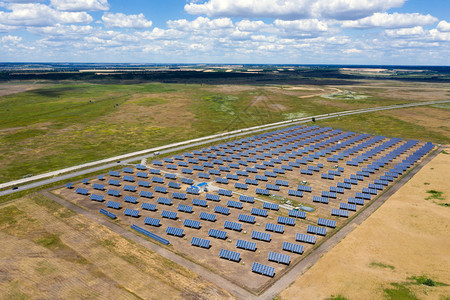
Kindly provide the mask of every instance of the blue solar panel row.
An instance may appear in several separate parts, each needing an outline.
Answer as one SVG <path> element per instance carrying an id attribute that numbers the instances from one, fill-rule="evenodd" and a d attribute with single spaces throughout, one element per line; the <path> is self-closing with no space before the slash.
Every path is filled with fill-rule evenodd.
<path id="1" fill-rule="evenodd" d="M 206 200 L 216 201 L 216 202 L 220 201 L 220 197 L 219 195 L 211 194 L 206 194 L 205 197 Z"/>
<path id="2" fill-rule="evenodd" d="M 166 187 L 156 186 L 155 185 L 154 190 L 156 192 L 165 194 L 166 192 L 167 194 L 167 189 Z"/>
<path id="3" fill-rule="evenodd" d="M 180 189 L 181 187 L 182 186 L 178 183 L 174 182 L 169 182 L 168 185 L 169 188 Z"/>
<path id="4" fill-rule="evenodd" d="M 163 210 L 161 214 L 161 215 L 163 218 L 174 219 L 174 220 L 177 219 L 177 213 L 175 212 L 167 211 Z"/>
<path id="5" fill-rule="evenodd" d="M 210 241 L 205 239 L 194 237 L 192 237 L 191 242 L 191 243 L 193 246 L 197 246 L 203 248 L 209 249 L 210 245 Z"/>
<path id="6" fill-rule="evenodd" d="M 116 171 L 111 171 L 110 170 L 109 175 L 115 177 L 120 177 L 120 172 Z"/>
<path id="7" fill-rule="evenodd" d="M 92 187 L 94 188 L 92 189 L 101 190 L 103 190 L 101 191 L 105 190 L 105 186 L 101 184 L 95 183 L 94 183 Z"/>
<path id="8" fill-rule="evenodd" d="M 273 277 L 275 272 L 275 269 L 272 267 L 268 266 L 258 263 L 254 262 L 252 266 L 252 270 L 253 272 L 268 276 Z"/>
<path id="9" fill-rule="evenodd" d="M 120 209 L 121 204 L 119 202 L 109 201 L 108 201 L 106 205 L 107 207 L 116 209 Z"/>
<path id="10" fill-rule="evenodd" d="M 125 197 L 124 195 L 124 201 L 130 203 L 136 204 L 137 202 L 137 197 L 133 197 L 133 196 L 126 195 Z"/>
<path id="11" fill-rule="evenodd" d="M 146 181 L 139 181 L 138 184 L 138 186 L 144 187 L 148 187 L 146 188 L 150 187 L 150 182 Z"/>
<path id="12" fill-rule="evenodd" d="M 200 229 L 201 222 L 199 221 L 187 219 L 185 219 L 183 223 L 184 226 L 197 229 Z"/>
<path id="13" fill-rule="evenodd" d="M 226 220 L 224 224 L 224 228 L 227 229 L 238 231 L 241 231 L 242 227 L 243 226 L 239 223 L 233 222 Z"/>
<path id="14" fill-rule="evenodd" d="M 217 183 L 228 184 L 228 179 L 224 178 L 217 177 L 216 180 Z"/>
<path id="15" fill-rule="evenodd" d="M 351 204 L 364 205 L 365 203 L 364 204 L 364 199 L 349 197 L 348 199 L 348 203 Z"/>
<path id="16" fill-rule="evenodd" d="M 179 204 L 177 208 L 177 210 L 182 212 L 191 213 L 193 211 L 193 207 L 192 206 Z"/>
<path id="17" fill-rule="evenodd" d="M 236 184 L 235 182 L 235 188 L 246 190 L 248 189 L 248 188 L 247 184 L 237 182 Z"/>
<path id="18" fill-rule="evenodd" d="M 266 202 L 263 203 L 263 208 L 267 209 L 274 210 L 278 211 L 279 209 L 279 205 L 274 203 Z"/>
<path id="19" fill-rule="evenodd" d="M 243 205 L 241 202 L 233 201 L 234 200 L 230 200 L 227 202 L 227 206 L 230 207 L 240 209 L 242 209 Z"/>
<path id="20" fill-rule="evenodd" d="M 323 218 L 318 218 L 318 225 L 324 226 L 332 228 L 335 228 L 336 226 L 336 221 L 332 220 L 330 220 Z"/>
<path id="21" fill-rule="evenodd" d="M 292 217 L 300 218 L 305 219 L 306 217 L 306 213 L 302 211 L 296 210 L 290 210 L 289 212 L 289 216 Z"/>
<path id="22" fill-rule="evenodd" d="M 120 186 L 120 181 L 118 180 L 110 179 L 108 182 L 109 185 Z"/>
<path id="23" fill-rule="evenodd" d="M 207 205 L 207 201 L 198 199 L 193 199 L 192 204 L 197 206 L 206 207 Z"/>
<path id="24" fill-rule="evenodd" d="M 362 188 L 362 192 L 368 194 L 376 195 L 378 194 L 378 190 L 377 189 L 367 188 Z"/>
<path id="25" fill-rule="evenodd" d="M 222 258 L 227 259 L 233 261 L 239 262 L 240 260 L 240 253 L 224 249 L 221 249 L 219 253 L 219 257 Z"/>
<path id="26" fill-rule="evenodd" d="M 157 203 L 166 205 L 170 205 L 168 206 L 172 205 L 172 199 L 161 197 L 159 197 L 157 201 Z"/>
<path id="27" fill-rule="evenodd" d="M 369 194 L 357 192 L 355 194 L 355 198 L 358 198 L 366 200 L 371 200 L 371 195 Z"/>
<path id="28" fill-rule="evenodd" d="M 174 192 L 172 195 L 173 198 L 178 199 L 185 200 L 186 198 L 186 194 L 184 193 Z"/>
<path id="29" fill-rule="evenodd" d="M 232 192 L 230 190 L 220 189 L 218 191 L 219 196 L 220 195 L 228 196 L 230 197 L 232 196 Z"/>
<path id="30" fill-rule="evenodd" d="M 120 196 L 120 192 L 119 190 L 109 189 L 107 193 L 108 195 L 118 197 Z"/>
<path id="31" fill-rule="evenodd" d="M 293 226 L 295 225 L 295 220 L 296 219 L 287 217 L 279 216 L 278 215 L 277 221 L 279 224 L 283 224 Z"/>
<path id="32" fill-rule="evenodd" d="M 270 242 L 271 240 L 271 235 L 267 233 L 257 231 L 253 231 L 251 235 L 252 238 L 258 240 L 267 241 L 265 242 Z"/>
<path id="33" fill-rule="evenodd" d="M 215 205 L 214 212 L 226 215 L 229 215 L 230 213 L 230 209 L 225 207 L 219 206 L 217 205 L 216 207 Z"/>
<path id="34" fill-rule="evenodd" d="M 333 208 L 331 211 L 331 215 L 334 216 L 344 217 L 348 218 L 349 217 L 349 213 L 348 210 L 336 209 Z"/>
<path id="35" fill-rule="evenodd" d="M 324 204 L 328 204 L 328 200 L 329 201 L 327 197 L 315 196 L 313 196 L 313 202 L 324 203 Z"/>
<path id="36" fill-rule="evenodd" d="M 124 215 L 128 216 L 137 217 L 139 216 L 139 211 L 137 210 L 135 210 L 127 208 L 124 211 Z"/>
<path id="37" fill-rule="evenodd" d="M 352 211 L 356 211 L 357 210 L 357 206 L 354 204 L 344 203 L 340 203 L 340 209 L 348 210 Z"/>
<path id="38" fill-rule="evenodd" d="M 145 191 L 141 191 L 139 195 L 140 196 L 146 198 L 151 198 L 153 197 L 153 193 L 151 192 Z"/>
<path id="39" fill-rule="evenodd" d="M 160 226 L 160 220 L 155 218 L 146 217 L 144 221 L 144 224 L 153 226 L 158 227 Z"/>
<path id="40" fill-rule="evenodd" d="M 141 208 L 145 210 L 154 211 L 156 211 L 156 204 L 146 203 L 142 203 Z"/>
<path id="41" fill-rule="evenodd" d="M 123 172 L 128 173 L 133 173 L 133 169 L 131 168 L 126 168 L 128 167 L 124 168 L 123 167 Z"/>
<path id="42" fill-rule="evenodd" d="M 344 188 L 331 186 L 330 188 L 330 192 L 338 193 L 343 194 L 345 192 Z"/>
<path id="43" fill-rule="evenodd" d="M 267 217 L 268 213 L 268 211 L 264 209 L 252 208 L 251 210 L 251 214 L 254 215 L 265 217 Z"/>
<path id="44" fill-rule="evenodd" d="M 265 230 L 280 233 L 284 233 L 284 227 L 283 225 L 268 223 L 266 223 L 265 228 Z"/>
<path id="45" fill-rule="evenodd" d="M 290 264 L 290 257 L 291 256 L 287 255 L 273 252 L 269 252 L 268 256 L 268 260 L 271 261 L 288 265 Z"/>
<path id="46" fill-rule="evenodd" d="M 149 236 L 149 237 L 158 241 L 166 245 L 168 245 L 170 244 L 169 241 L 159 236 L 144 229 L 138 226 L 133 224 L 132 226 L 131 224 L 131 228 L 145 235 Z"/>
<path id="47" fill-rule="evenodd" d="M 90 200 L 101 202 L 105 201 L 104 200 L 104 196 L 102 195 L 93 194 L 90 196 Z"/>
<path id="48" fill-rule="evenodd" d="M 240 195 L 239 200 L 243 202 L 252 203 L 254 203 L 254 197 L 242 195 Z"/>
<path id="49" fill-rule="evenodd" d="M 239 214 L 238 219 L 239 221 L 243 222 L 250 223 L 254 224 L 255 222 L 255 217 L 253 216 L 251 216 L 243 214 Z"/>
<path id="50" fill-rule="evenodd" d="M 326 191 L 322 191 L 321 196 L 322 194 L 322 197 L 332 198 L 335 199 L 337 198 L 337 194 L 334 192 Z"/>
<path id="51" fill-rule="evenodd" d="M 312 187 L 310 186 L 302 185 L 298 185 L 297 188 L 298 191 L 308 192 L 312 192 Z"/>
<path id="52" fill-rule="evenodd" d="M 270 191 L 265 189 L 257 188 L 255 191 L 256 194 L 269 196 L 270 195 Z"/>
<path id="53" fill-rule="evenodd" d="M 209 229 L 208 234 L 210 236 L 216 238 L 222 239 L 226 239 L 227 235 L 228 234 L 224 231 L 214 229 L 210 228 L 212 229 Z"/>
<path id="54" fill-rule="evenodd" d="M 316 240 L 316 237 L 310 235 L 297 233 L 296 236 L 296 241 L 304 242 L 307 243 L 311 244 L 315 244 Z"/>
<path id="55" fill-rule="evenodd" d="M 288 242 L 283 242 L 282 250 L 289 251 L 294 253 L 303 254 L 303 247 L 304 246 L 295 244 Z"/>
<path id="56" fill-rule="evenodd" d="M 135 181 L 134 176 L 123 176 L 123 179 L 124 181 L 133 182 Z"/>
<path id="57" fill-rule="evenodd" d="M 101 213 L 111 218 L 111 219 L 115 219 L 117 218 L 116 215 L 104 209 L 100 209 L 100 213 Z"/>
<path id="58" fill-rule="evenodd" d="M 242 240 L 237 240 L 236 245 L 237 248 L 239 248 L 247 250 L 256 251 L 256 243 Z"/>
<path id="59" fill-rule="evenodd" d="M 293 190 L 289 190 L 288 193 L 288 195 L 293 196 L 299 197 L 303 197 L 303 192 L 301 191 Z"/>
<path id="60" fill-rule="evenodd" d="M 168 226 L 170 227 L 167 227 L 166 232 L 168 235 L 179 236 L 177 237 L 182 237 L 184 233 L 184 230 L 179 228 L 172 227 Z"/>
<path id="61" fill-rule="evenodd" d="M 186 188 L 186 193 L 195 195 L 199 195 L 200 193 L 199 189 L 195 187 L 190 187 Z"/>
<path id="62" fill-rule="evenodd" d="M 185 184 L 192 185 L 194 183 L 192 179 L 187 178 L 183 178 L 182 177 L 181 182 Z"/>
<path id="63" fill-rule="evenodd" d="M 307 233 L 311 233 L 319 235 L 321 235 L 325 236 L 326 234 L 326 228 L 310 225 L 308 225 L 307 228 Z"/>
<path id="64" fill-rule="evenodd" d="M 124 185 L 123 190 L 126 191 L 134 192 L 136 191 L 136 187 L 131 185 Z"/>
<path id="65" fill-rule="evenodd" d="M 216 218 L 216 215 L 204 212 L 201 212 L 199 216 L 199 218 L 205 220 L 213 222 L 215 222 Z"/>

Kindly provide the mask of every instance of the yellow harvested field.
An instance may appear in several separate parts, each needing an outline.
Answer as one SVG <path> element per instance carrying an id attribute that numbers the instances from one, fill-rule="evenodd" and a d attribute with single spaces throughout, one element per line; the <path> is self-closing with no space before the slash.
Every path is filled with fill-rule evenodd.
<path id="1" fill-rule="evenodd" d="M 345 237 L 342 241 L 326 254 L 310 269 L 301 276 L 287 289 L 280 294 L 282 299 L 322 299 L 339 295 L 349 299 L 378 299 L 388 296 L 385 290 L 390 289 L 398 297 L 403 291 L 420 299 L 447 299 L 450 295 L 450 207 L 441 205 L 450 202 L 450 187 L 448 179 L 450 175 L 450 154 L 440 153 L 365 221 Z M 442 286 L 429 286 L 418 284 L 412 277 L 425 276 L 435 281 L 447 284 Z M 438 192 L 439 197 L 432 199 L 431 190 Z"/>

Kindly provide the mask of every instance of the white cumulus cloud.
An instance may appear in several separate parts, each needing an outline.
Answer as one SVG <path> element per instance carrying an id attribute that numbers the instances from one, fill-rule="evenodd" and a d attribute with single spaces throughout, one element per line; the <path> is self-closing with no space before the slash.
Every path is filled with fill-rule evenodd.
<path id="1" fill-rule="evenodd" d="M 175 20 L 168 20 L 167 24 L 169 28 L 176 29 L 182 31 L 215 30 L 220 29 L 224 29 L 233 28 L 233 22 L 228 18 L 211 19 L 203 17 L 199 17 L 192 21 L 189 21 L 185 19 Z"/>
<path id="2" fill-rule="evenodd" d="M 185 11 L 191 14 L 198 15 L 206 15 L 210 17 L 215 17 L 219 16 L 228 17 L 244 17 L 248 18 L 265 17 L 283 19 L 301 19 L 318 18 L 323 17 L 332 19 L 347 20 L 353 20 L 369 16 L 376 12 L 383 12 L 391 8 L 402 6 L 405 0 L 243 0 L 239 1 L 233 0 L 211 0 L 199 4 L 193 1 L 185 5 Z"/>
<path id="3" fill-rule="evenodd" d="M 416 27 L 408 28 L 396 29 L 390 30 L 386 30 L 385 32 L 387 36 L 395 38 L 400 37 L 414 37 L 421 36 L 425 35 L 428 32 L 422 28 L 424 27 L 418 26 L 414 26 Z"/>
<path id="4" fill-rule="evenodd" d="M 395 13 L 391 14 L 385 13 L 376 13 L 371 16 L 357 20 L 345 21 L 342 23 L 342 27 L 347 28 L 370 28 L 374 27 L 389 28 L 402 28 L 409 27 L 430 25 L 438 21 L 438 19 L 430 15 L 424 15 L 417 13 Z"/>
<path id="5" fill-rule="evenodd" d="M 107 0 L 51 0 L 50 2 L 52 6 L 58 10 L 67 11 L 77 12 L 82 11 L 102 11 L 109 10 L 109 5 Z"/>
<path id="6" fill-rule="evenodd" d="M 437 26 L 436 29 L 442 32 L 450 32 L 450 23 L 445 21 L 445 20 L 441 21 L 440 21 Z"/>
<path id="7" fill-rule="evenodd" d="M 0 24 L 8 26 L 51 26 L 57 24 L 84 23 L 90 23 L 93 19 L 90 15 L 85 12 L 65 12 L 58 11 L 46 5 L 38 3 L 30 3 L 26 4 L 11 4 L 6 7 L 13 11 L 7 12 L 0 11 Z"/>
<path id="8" fill-rule="evenodd" d="M 9 35 L 8 35 L 0 38 L 0 43 L 9 44 L 15 44 L 19 43 L 22 39 L 22 37 L 15 36 Z"/>
<path id="9" fill-rule="evenodd" d="M 138 29 L 147 28 L 152 26 L 152 21 L 146 19 L 142 13 L 137 15 L 126 15 L 122 13 L 103 13 L 102 20 L 106 27 L 132 28 Z"/>

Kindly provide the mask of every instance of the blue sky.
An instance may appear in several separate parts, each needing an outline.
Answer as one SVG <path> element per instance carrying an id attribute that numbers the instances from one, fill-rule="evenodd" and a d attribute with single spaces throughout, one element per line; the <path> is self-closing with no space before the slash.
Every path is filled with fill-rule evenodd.
<path id="1" fill-rule="evenodd" d="M 153 1 L 131 0 L 0 0 L 0 61 L 21 62 L 117 62 L 140 63 L 258 63 L 283 64 L 391 64 L 414 65 L 450 65 L 450 1 L 446 0 L 229 0 L 177 0 Z"/>

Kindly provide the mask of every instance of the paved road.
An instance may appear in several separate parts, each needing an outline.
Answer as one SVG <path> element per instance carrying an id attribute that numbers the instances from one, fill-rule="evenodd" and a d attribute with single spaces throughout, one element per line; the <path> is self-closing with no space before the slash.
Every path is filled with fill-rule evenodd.
<path id="1" fill-rule="evenodd" d="M 0 184 L 0 189 L 4 189 L 10 187 L 18 187 L 15 190 L 9 189 L 0 192 L 0 196 L 9 194 L 72 178 L 78 176 L 91 173 L 113 167 L 118 165 L 117 160 L 125 164 L 133 161 L 145 159 L 153 156 L 155 152 L 165 153 L 181 151 L 185 149 L 219 141 L 231 138 L 236 138 L 241 136 L 282 127 L 310 122 L 312 118 L 319 120 L 332 118 L 349 115 L 378 111 L 428 105 L 450 102 L 450 100 L 442 100 L 444 101 L 420 102 L 406 104 L 377 107 L 365 109 L 352 110 L 314 116 L 285 121 L 247 128 L 190 140 L 135 152 L 72 167 L 34 176 Z M 64 173 L 68 174 L 60 175 Z"/>

